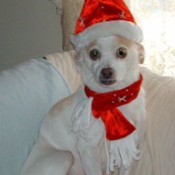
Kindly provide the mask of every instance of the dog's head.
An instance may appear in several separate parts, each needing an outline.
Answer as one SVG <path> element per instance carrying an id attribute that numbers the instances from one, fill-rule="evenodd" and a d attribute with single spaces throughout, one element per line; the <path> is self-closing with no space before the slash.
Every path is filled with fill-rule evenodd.
<path id="1" fill-rule="evenodd" d="M 95 91 L 100 92 L 106 92 L 123 88 L 127 86 L 138 79 L 139 73 L 139 63 L 143 63 L 144 59 L 144 51 L 143 46 L 130 40 L 124 38 L 118 35 L 110 36 L 98 39 L 92 42 L 80 51 L 79 50 L 78 56 L 77 63 L 84 82 L 88 87 Z"/>

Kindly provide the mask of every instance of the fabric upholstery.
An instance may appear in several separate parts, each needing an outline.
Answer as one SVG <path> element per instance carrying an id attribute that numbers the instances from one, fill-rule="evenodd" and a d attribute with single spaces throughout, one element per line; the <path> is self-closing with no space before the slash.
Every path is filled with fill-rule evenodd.
<path id="1" fill-rule="evenodd" d="M 83 5 L 84 0 L 51 0 L 58 3 L 57 4 L 62 14 L 61 17 L 62 30 L 63 44 L 63 50 L 66 51 L 70 50 L 72 49 L 72 45 L 70 43 L 70 34 L 71 36 L 74 32 L 76 24 L 77 19 L 80 13 L 82 5 Z"/>
<path id="2" fill-rule="evenodd" d="M 62 75 L 67 83 L 68 86 L 72 93 L 74 93 L 77 89 L 81 83 L 81 78 L 77 71 L 75 63 L 76 59 L 76 53 L 72 50 L 73 51 L 58 53 L 50 54 L 46 55 L 48 61 L 56 67 Z"/>
<path id="3" fill-rule="evenodd" d="M 32 59 L 12 69 L 4 71 L 0 73 L 0 175 L 18 175 L 26 159 L 34 144 L 37 139 L 40 126 L 41 122 L 48 112 L 54 103 L 67 96 L 70 94 L 70 91 L 65 80 L 59 72 L 60 71 L 56 69 L 49 62 L 43 59 Z"/>

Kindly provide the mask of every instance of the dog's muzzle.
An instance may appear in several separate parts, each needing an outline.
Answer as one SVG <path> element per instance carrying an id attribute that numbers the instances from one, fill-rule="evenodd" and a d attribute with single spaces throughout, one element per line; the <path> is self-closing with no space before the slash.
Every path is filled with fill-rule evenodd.
<path id="1" fill-rule="evenodd" d="M 99 80 L 101 84 L 106 85 L 111 85 L 115 83 L 116 81 L 114 77 L 115 77 L 115 73 L 113 69 L 109 67 L 107 68 L 103 68 L 100 73 Z"/>

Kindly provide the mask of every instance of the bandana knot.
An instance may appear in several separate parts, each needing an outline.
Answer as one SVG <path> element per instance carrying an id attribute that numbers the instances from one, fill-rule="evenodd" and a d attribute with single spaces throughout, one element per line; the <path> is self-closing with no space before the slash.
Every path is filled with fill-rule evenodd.
<path id="1" fill-rule="evenodd" d="M 86 86 L 85 87 L 85 92 L 88 98 L 89 97 L 93 97 L 91 109 L 93 114 L 95 118 L 101 118 L 104 123 L 106 131 L 106 138 L 109 140 L 117 140 L 125 137 L 132 133 L 136 128 L 133 124 L 129 122 L 122 112 L 118 109 L 118 107 L 129 103 L 135 99 L 136 99 L 140 91 L 141 86 L 143 78 L 141 74 L 139 80 L 135 82 L 129 86 L 123 89 L 105 93 L 98 93 L 93 91 Z"/>

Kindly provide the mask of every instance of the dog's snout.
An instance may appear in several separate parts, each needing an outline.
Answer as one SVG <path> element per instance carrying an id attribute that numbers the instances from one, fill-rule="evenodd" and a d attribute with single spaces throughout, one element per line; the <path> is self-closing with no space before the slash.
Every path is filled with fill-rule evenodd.
<path id="1" fill-rule="evenodd" d="M 104 79 L 111 79 L 113 75 L 113 69 L 111 68 L 104 68 L 101 70 L 101 74 Z"/>

